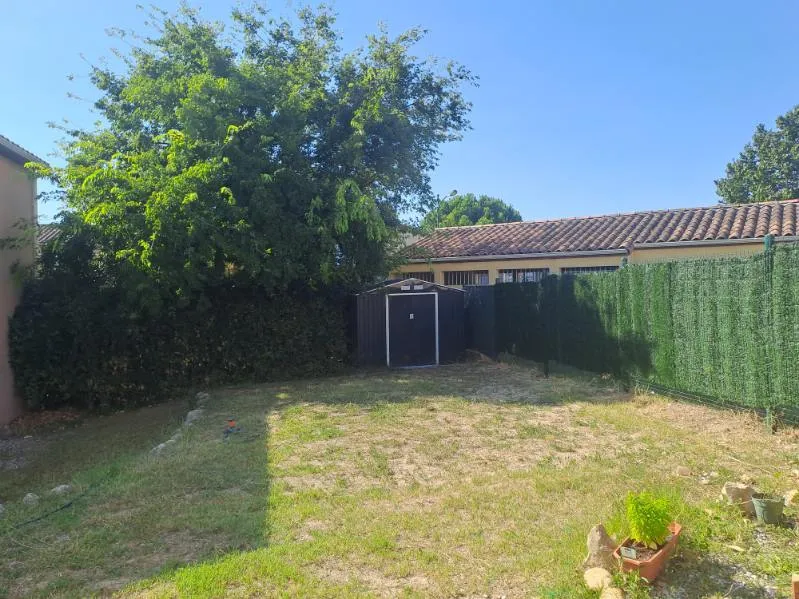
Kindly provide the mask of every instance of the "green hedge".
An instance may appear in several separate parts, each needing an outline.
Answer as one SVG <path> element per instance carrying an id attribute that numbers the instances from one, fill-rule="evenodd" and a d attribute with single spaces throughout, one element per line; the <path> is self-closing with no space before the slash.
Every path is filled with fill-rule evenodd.
<path id="1" fill-rule="evenodd" d="M 345 317 L 346 296 L 323 292 L 291 293 L 270 296 L 255 289 L 222 288 L 209 291 L 202 303 L 175 309 L 156 316 L 138 317 L 119 309 L 122 299 L 114 288 L 77 288 L 71 284 L 62 287 L 53 277 L 28 284 L 10 326 L 11 360 L 18 389 L 29 408 L 54 408 L 67 405 L 90 409 L 116 408 L 164 400 L 176 391 L 198 385 L 269 380 L 325 374 L 341 370 L 347 356 Z"/>
<path id="2" fill-rule="evenodd" d="M 682 392 L 718 398 L 751 407 L 799 406 L 799 379 L 794 372 L 799 361 L 799 245 L 778 245 L 771 251 L 749 257 L 627 266 L 616 272 L 569 277 L 550 277 L 543 284 L 501 285 L 495 288 L 498 348 L 537 360 L 552 359 L 584 369 L 633 377 Z"/>

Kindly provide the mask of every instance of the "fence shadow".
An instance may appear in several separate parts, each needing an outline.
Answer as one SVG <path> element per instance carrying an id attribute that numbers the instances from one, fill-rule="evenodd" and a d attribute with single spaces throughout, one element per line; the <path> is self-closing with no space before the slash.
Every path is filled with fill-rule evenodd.
<path id="1" fill-rule="evenodd" d="M 622 380 L 632 376 L 647 378 L 652 372 L 652 345 L 644 335 L 627 332 L 617 335 L 612 333 L 614 315 L 608 309 L 605 314 L 601 314 L 602 303 L 589 279 L 582 277 L 557 277 L 551 276 L 537 283 L 499 284 L 493 287 L 468 288 L 466 302 L 466 337 L 467 347 L 495 357 L 504 352 L 523 358 L 545 363 L 553 361 L 596 373 L 609 373 Z"/>

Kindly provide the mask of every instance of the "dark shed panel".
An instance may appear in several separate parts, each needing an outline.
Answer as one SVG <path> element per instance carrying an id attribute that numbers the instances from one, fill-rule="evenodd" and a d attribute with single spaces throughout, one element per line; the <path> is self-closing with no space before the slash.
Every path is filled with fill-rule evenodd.
<path id="1" fill-rule="evenodd" d="M 465 348 L 464 321 L 464 292 L 439 291 L 439 357 L 440 363 L 452 363 L 460 359 Z"/>
<path id="2" fill-rule="evenodd" d="M 360 365 L 386 365 L 386 359 L 385 294 L 361 294 L 357 296 L 357 360 Z"/>

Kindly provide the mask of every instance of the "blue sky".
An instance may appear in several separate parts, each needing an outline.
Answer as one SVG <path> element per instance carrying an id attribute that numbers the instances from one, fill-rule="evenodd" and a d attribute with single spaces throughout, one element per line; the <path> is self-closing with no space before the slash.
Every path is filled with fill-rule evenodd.
<path id="1" fill-rule="evenodd" d="M 759 121 L 772 125 L 775 118 L 799 102 L 796 43 L 799 31 L 799 4 L 788 1 L 737 2 L 733 1 L 535 1 L 405 0 L 398 2 L 340 0 L 330 3 L 339 14 L 338 25 L 347 47 L 354 47 L 383 20 L 394 34 L 417 24 L 431 30 L 418 53 L 457 59 L 480 77 L 480 87 L 465 90 L 473 104 L 472 128 L 461 142 L 444 146 L 439 167 L 433 175 L 434 191 L 445 194 L 454 189 L 498 196 L 516 206 L 527 220 L 662 208 L 707 205 L 717 202 L 713 180 L 723 175 L 726 163 L 738 154 Z M 113 42 L 104 33 L 109 26 L 141 29 L 145 16 L 135 7 L 140 0 L 38 0 L 34 2 L 4 2 L 0 12 L 0 50 L 4 59 L 0 100 L 0 133 L 51 161 L 60 135 L 45 123 L 64 119 L 88 127 L 95 119 L 89 102 L 67 99 L 68 92 L 91 100 L 94 96 L 86 76 L 87 63 L 108 55 Z M 203 14 L 222 19 L 233 0 L 204 1 Z M 39 209 L 45 221 L 59 208 L 49 203 Z M 271 3 L 277 13 L 285 13 L 298 3 Z M 159 6 L 173 8 L 177 1 L 160 0 Z"/>

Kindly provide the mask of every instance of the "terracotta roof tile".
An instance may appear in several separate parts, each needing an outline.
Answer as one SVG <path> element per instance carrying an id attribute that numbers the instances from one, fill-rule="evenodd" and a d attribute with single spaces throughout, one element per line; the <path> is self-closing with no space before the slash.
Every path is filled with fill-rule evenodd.
<path id="1" fill-rule="evenodd" d="M 784 201 L 734 206 L 720 205 L 709 207 L 643 212 L 591 217 L 446 228 L 438 229 L 409 246 L 410 256 L 420 258 L 468 257 L 546 253 L 583 252 L 629 249 L 636 245 L 647 243 L 680 242 L 762 238 L 769 233 L 778 236 L 799 236 L 799 199 Z"/>

